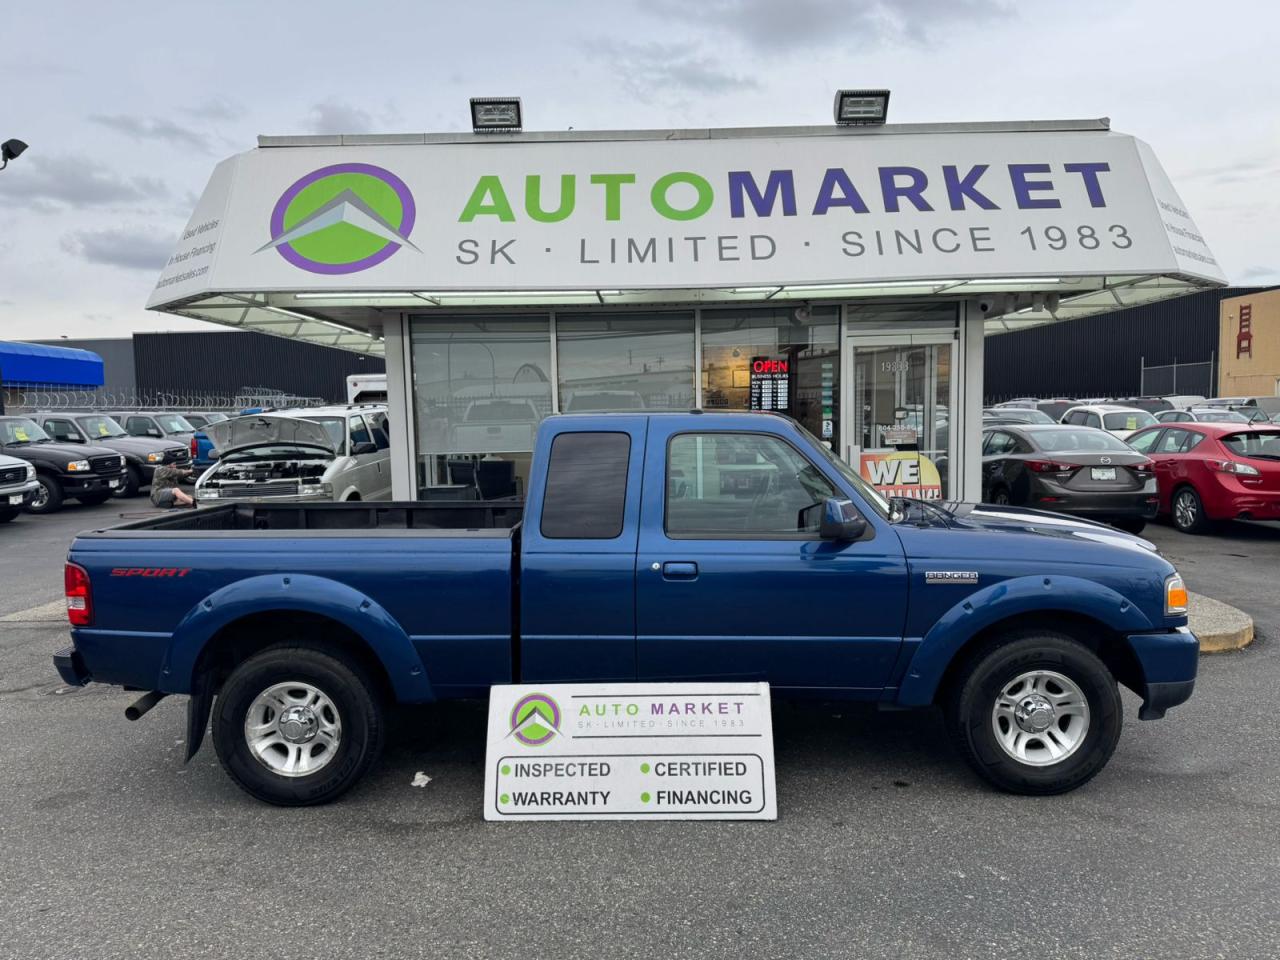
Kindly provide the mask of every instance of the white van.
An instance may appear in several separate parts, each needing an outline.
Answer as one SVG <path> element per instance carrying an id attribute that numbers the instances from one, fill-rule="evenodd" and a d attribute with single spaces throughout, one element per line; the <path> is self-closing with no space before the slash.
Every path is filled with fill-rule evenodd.
<path id="1" fill-rule="evenodd" d="M 196 500 L 201 503 L 228 501 L 252 502 L 288 500 L 327 501 L 388 500 L 391 496 L 391 477 L 386 407 L 372 405 L 350 405 L 248 415 L 209 425 L 204 429 L 217 451 L 218 460 L 196 481 Z"/>

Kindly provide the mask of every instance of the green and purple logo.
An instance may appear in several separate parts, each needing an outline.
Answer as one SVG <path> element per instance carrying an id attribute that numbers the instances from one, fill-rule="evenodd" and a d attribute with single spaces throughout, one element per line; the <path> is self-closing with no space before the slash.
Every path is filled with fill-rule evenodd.
<path id="1" fill-rule="evenodd" d="M 524 697 L 515 704 L 510 715 L 511 734 L 520 742 L 528 746 L 540 746 L 549 742 L 560 732 L 561 712 L 557 702 L 547 694 L 533 693 Z"/>
<path id="2" fill-rule="evenodd" d="M 274 249 L 292 265 L 313 273 L 335 275 L 360 272 L 385 261 L 404 246 L 419 250 L 408 238 L 414 227 L 416 210 L 412 194 L 403 180 L 384 168 L 365 163 L 343 163 L 323 167 L 300 178 L 285 191 L 274 206 L 270 222 L 270 241 L 256 252 Z"/>

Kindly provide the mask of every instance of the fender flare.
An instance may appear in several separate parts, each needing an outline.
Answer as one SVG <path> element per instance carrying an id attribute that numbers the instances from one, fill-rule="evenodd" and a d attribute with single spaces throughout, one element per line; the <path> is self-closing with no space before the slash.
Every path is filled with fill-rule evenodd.
<path id="1" fill-rule="evenodd" d="M 424 702 L 436 699 L 426 669 L 409 636 L 381 605 L 347 584 L 319 576 L 305 574 L 277 573 L 255 576 L 226 585 L 197 603 L 183 618 L 172 635 L 161 671 L 161 679 L 172 692 L 184 693 L 194 689 L 196 662 L 212 638 L 225 626 L 244 617 L 265 613 L 290 612 L 316 614 L 339 622 L 363 639 L 385 670 L 397 698 L 400 702 Z"/>
<path id="2" fill-rule="evenodd" d="M 903 706 L 924 706 L 932 703 L 945 672 L 964 645 L 978 633 L 997 622 L 1020 614 L 1035 613 L 1070 613 L 1085 616 L 1105 624 L 1120 634 L 1149 631 L 1156 628 L 1139 608 L 1116 591 L 1093 581 L 1070 576 L 1038 575 L 1005 580 L 975 592 L 948 610 L 933 626 L 918 645 L 899 687 L 895 702 Z"/>

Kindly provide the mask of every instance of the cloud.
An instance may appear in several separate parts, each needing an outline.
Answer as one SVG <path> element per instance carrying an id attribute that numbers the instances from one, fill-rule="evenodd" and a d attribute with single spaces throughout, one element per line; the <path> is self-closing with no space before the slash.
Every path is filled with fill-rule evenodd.
<path id="1" fill-rule="evenodd" d="M 1280 281 L 1280 268 L 1269 266 L 1257 265 L 1245 269 L 1240 276 L 1241 281 L 1269 283 L 1275 281 Z"/>
<path id="2" fill-rule="evenodd" d="M 733 0 L 652 0 L 642 8 L 655 16 L 711 28 L 719 35 L 732 34 L 754 50 L 771 53 L 842 44 L 855 37 L 864 45 L 898 43 L 927 44 L 937 39 L 937 35 L 955 23 L 977 24 L 1013 15 L 1013 5 L 1007 0 L 869 0 L 856 4 L 843 0 Z"/>
<path id="3" fill-rule="evenodd" d="M 174 241 L 172 235 L 143 228 L 129 227 L 118 227 L 96 230 L 76 231 L 63 237 L 61 244 L 64 250 L 91 263 L 131 269 L 159 272 L 173 251 Z"/>
<path id="4" fill-rule="evenodd" d="M 167 197 L 168 189 L 163 180 L 142 176 L 124 177 L 104 167 L 92 158 L 71 155 L 35 156 L 28 153 L 0 176 L 0 205 L 31 208 L 43 211 L 54 210 L 63 205 L 79 209 L 90 207 L 137 203 Z"/>
<path id="5" fill-rule="evenodd" d="M 725 70 L 712 58 L 705 55 L 695 44 L 688 42 L 660 42 L 636 43 L 601 38 L 587 43 L 588 55 L 609 64 L 623 80 L 628 89 L 641 100 L 652 100 L 654 93 L 687 92 L 715 94 L 759 86 L 753 78 L 734 75 Z"/>
<path id="6" fill-rule="evenodd" d="M 198 104 L 186 107 L 183 112 L 193 117 L 204 120 L 228 122 L 240 119 L 245 113 L 243 106 L 238 103 L 222 97 L 215 97 Z"/>
<path id="7" fill-rule="evenodd" d="M 318 134 L 352 134 L 372 132 L 375 128 L 374 116 L 363 108 L 333 100 L 328 100 L 314 105 L 304 123 L 311 132 Z"/>
<path id="8" fill-rule="evenodd" d="M 209 138 L 204 134 L 166 119 L 149 119 L 133 115 L 122 114 L 120 115 L 91 115 L 90 120 L 131 138 L 135 140 L 152 140 L 209 152 L 211 148 Z"/>

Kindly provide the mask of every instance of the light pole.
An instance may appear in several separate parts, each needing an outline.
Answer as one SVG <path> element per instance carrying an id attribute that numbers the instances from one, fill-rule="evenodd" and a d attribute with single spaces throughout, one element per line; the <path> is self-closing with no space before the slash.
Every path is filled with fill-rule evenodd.
<path id="1" fill-rule="evenodd" d="M 28 147 L 26 143 L 17 139 L 9 139 L 0 144 L 0 171 L 6 168 L 10 160 L 15 159 L 23 153 Z"/>

